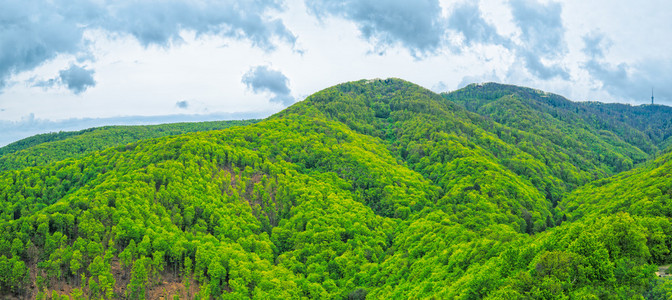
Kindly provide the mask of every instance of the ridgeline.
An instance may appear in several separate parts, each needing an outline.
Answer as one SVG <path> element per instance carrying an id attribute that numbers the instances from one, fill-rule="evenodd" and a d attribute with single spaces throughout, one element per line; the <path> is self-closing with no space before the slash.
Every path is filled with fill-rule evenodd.
<path id="1" fill-rule="evenodd" d="M 654 275 L 659 266 L 672 263 L 672 197 L 671 108 L 578 102 L 533 89 L 491 83 L 469 86 L 451 93 L 438 94 L 400 79 L 354 81 L 327 88 L 265 120 L 91 129 L 82 132 L 37 136 L 0 148 L 0 291 L 4 297 L 51 299 L 295 299 L 299 298 L 344 299 L 453 298 L 534 299 L 635 298 L 664 299 L 671 296 L 672 280 Z"/>

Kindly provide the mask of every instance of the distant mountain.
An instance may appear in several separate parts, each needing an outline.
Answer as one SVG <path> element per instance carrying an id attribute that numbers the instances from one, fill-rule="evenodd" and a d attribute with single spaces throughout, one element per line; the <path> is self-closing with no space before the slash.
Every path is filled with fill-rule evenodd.
<path id="1" fill-rule="evenodd" d="M 145 139 L 196 132 L 222 129 L 234 126 L 241 126 L 258 122 L 258 120 L 248 120 L 236 121 L 221 121 L 186 123 L 177 123 L 156 125 L 134 126 L 109 126 L 92 128 L 79 131 L 51 133 L 37 135 L 14 142 L 0 149 L 0 170 L 6 170 L 17 169 L 25 167 L 42 165 L 72 157 L 80 157 L 91 152 L 102 150 L 112 147 L 119 146 Z"/>
<path id="2" fill-rule="evenodd" d="M 515 299 L 520 298 L 665 298 L 672 281 L 654 276 L 657 266 L 671 263 L 672 225 L 667 207 L 672 180 L 668 175 L 669 111 L 665 106 L 639 107 L 572 102 L 561 97 L 526 88 L 493 84 L 475 85 L 441 95 L 400 79 L 354 81 L 327 88 L 267 119 L 251 124 L 180 124 L 170 132 L 200 131 L 177 135 L 157 133 L 161 127 L 111 128 L 35 138 L 0 150 L 5 171 L 0 172 L 0 266 L 0 290 L 4 295 L 23 298 L 69 297 L 73 299 L 244 298 L 279 299 L 310 298 L 330 299 L 463 298 Z M 123 141 L 112 138 L 120 133 L 131 136 Z M 643 125 L 648 118 L 654 126 Z"/>
<path id="3" fill-rule="evenodd" d="M 518 129 L 524 129 L 521 118 L 525 117 L 540 123 L 534 128 L 528 129 L 544 134 L 550 134 L 539 130 L 545 126 L 550 126 L 549 130 L 565 130 L 567 126 L 575 128 L 582 128 L 598 136 L 602 130 L 616 135 L 612 137 L 603 137 L 614 146 L 618 146 L 618 138 L 638 148 L 648 154 L 652 154 L 665 149 L 669 146 L 672 133 L 672 107 L 660 105 L 647 105 L 633 106 L 625 104 L 592 102 L 573 102 L 561 96 L 529 88 L 493 83 L 483 84 L 472 84 L 458 91 L 442 94 L 443 97 L 460 104 L 469 110 L 494 119 L 499 122 Z M 516 113 L 504 114 L 510 110 L 516 110 Z M 575 132 L 569 131 L 569 135 L 577 136 Z"/>
<path id="4" fill-rule="evenodd" d="M 492 83 L 473 84 L 455 92 L 442 94 L 443 97 L 459 104 L 471 111 L 492 119 L 499 123 L 524 131 L 533 133 L 546 138 L 560 146 L 569 146 L 563 138 L 571 140 L 592 155 L 606 153 L 610 155 L 618 155 L 615 151 L 627 153 L 629 158 L 637 163 L 647 158 L 640 153 L 653 154 L 663 149 L 672 132 L 672 107 L 653 105 L 632 106 L 621 104 L 607 104 L 596 102 L 572 102 L 560 96 L 528 88 Z"/>

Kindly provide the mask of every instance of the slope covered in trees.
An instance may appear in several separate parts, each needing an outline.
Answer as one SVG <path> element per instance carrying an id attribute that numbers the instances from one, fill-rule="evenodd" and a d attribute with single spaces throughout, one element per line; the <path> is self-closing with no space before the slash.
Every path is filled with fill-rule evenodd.
<path id="1" fill-rule="evenodd" d="M 470 111 L 465 103 L 397 79 L 351 82 L 328 88 L 259 123 L 225 129 L 145 139 L 48 162 L 0 172 L 0 293 L 31 298 L 139 299 L 177 296 L 181 299 L 239 298 L 280 299 L 311 298 L 329 299 L 446 298 L 546 299 L 563 298 L 664 298 L 670 287 L 669 281 L 653 277 L 658 264 L 671 263 L 672 231 L 669 214 L 652 209 L 657 205 L 666 206 L 671 182 L 666 171 L 669 154 L 631 169 L 652 154 L 616 132 L 595 134 L 592 127 L 559 141 L 551 134 L 517 125 L 510 116 L 499 118 Z M 528 110 L 561 133 L 572 124 L 550 120 L 542 109 L 501 106 L 503 116 Z M 643 180 L 637 191 L 624 196 L 622 191 L 631 186 L 627 179 L 656 176 L 657 186 Z M 632 170 L 612 178 L 606 176 L 628 169 Z M 652 148 L 663 142 L 649 139 Z"/>
<path id="2" fill-rule="evenodd" d="M 443 97 L 461 105 L 471 111 L 490 118 L 502 124 L 539 135 L 562 147 L 570 147 L 582 157 L 588 155 L 613 168 L 618 166 L 609 157 L 624 155 L 635 163 L 641 162 L 648 157 L 640 152 L 651 155 L 665 149 L 669 144 L 669 139 L 672 134 L 672 108 L 660 105 L 647 105 L 635 106 L 613 103 L 608 104 L 597 102 L 572 102 L 561 96 L 533 89 L 493 83 L 472 84 L 458 91 L 442 94 Z M 615 171 L 621 171 L 628 168 L 616 168 Z"/>
<path id="3" fill-rule="evenodd" d="M 0 170 L 13 170 L 25 167 L 43 165 L 73 157 L 81 157 L 88 153 L 126 144 L 145 139 L 182 134 L 192 132 L 207 131 L 227 128 L 233 126 L 242 126 L 255 123 L 259 120 L 244 120 L 242 121 L 221 121 L 190 123 L 180 123 L 140 126 L 109 126 L 93 128 L 72 132 L 64 132 L 41 134 L 12 143 L 0 149 Z"/>
<path id="4" fill-rule="evenodd" d="M 672 153 L 668 153 L 653 161 L 648 162 L 639 168 L 608 178 L 592 182 L 578 189 L 573 193 L 569 195 L 558 206 L 568 219 L 573 220 L 601 215 L 609 215 L 621 212 L 627 212 L 633 215 L 672 218 L 672 185 L 670 185 L 670 179 L 672 175 Z"/>

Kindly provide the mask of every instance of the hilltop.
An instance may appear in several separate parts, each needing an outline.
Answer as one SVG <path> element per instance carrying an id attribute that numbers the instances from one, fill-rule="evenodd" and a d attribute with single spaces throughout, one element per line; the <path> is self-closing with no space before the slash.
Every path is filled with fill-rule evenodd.
<path id="1" fill-rule="evenodd" d="M 659 265 L 671 263 L 672 227 L 669 197 L 671 153 L 665 149 L 672 134 L 667 127 L 672 111 L 663 107 L 640 107 L 572 102 L 559 96 L 527 88 L 495 84 L 473 85 L 451 93 L 438 94 L 400 79 L 350 81 L 321 91 L 265 120 L 228 128 L 162 136 L 152 133 L 129 141 L 97 140 L 83 134 L 67 134 L 46 142 L 23 142 L 11 149 L 0 149 L 0 161 L 13 162 L 0 173 L 0 281 L 3 295 L 36 298 L 68 294 L 72 298 L 132 299 L 165 297 L 196 298 L 322 298 L 350 299 L 375 298 L 610 298 L 663 297 L 672 284 L 668 279 L 654 277 Z M 74 145 L 85 145 L 78 151 L 52 155 L 46 160 L 19 159 Z"/>
<path id="2" fill-rule="evenodd" d="M 260 120 L 243 120 L 241 121 L 220 121 L 189 123 L 179 123 L 139 126 L 108 126 L 91 128 L 79 131 L 40 134 L 14 142 L 0 149 L 0 171 L 18 169 L 30 166 L 38 166 L 70 158 L 81 157 L 89 153 L 116 146 L 120 146 L 141 140 L 185 133 L 223 129 L 233 126 L 241 126 L 255 123 Z"/>

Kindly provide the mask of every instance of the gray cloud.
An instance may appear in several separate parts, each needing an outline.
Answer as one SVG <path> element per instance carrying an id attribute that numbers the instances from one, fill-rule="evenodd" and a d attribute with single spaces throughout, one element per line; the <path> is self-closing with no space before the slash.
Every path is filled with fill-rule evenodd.
<path id="1" fill-rule="evenodd" d="M 589 72 L 592 77 L 602 83 L 602 87 L 612 95 L 616 97 L 635 101 L 641 103 L 648 103 L 650 99 L 651 88 L 655 88 L 655 95 L 656 103 L 672 104 L 672 90 L 669 84 L 672 80 L 672 60 L 654 60 L 650 59 L 631 64 L 622 63 L 615 65 L 595 59 L 590 59 L 582 67 Z"/>
<path id="2" fill-rule="evenodd" d="M 44 80 L 38 80 L 34 77 L 28 80 L 32 87 L 40 87 L 44 89 L 48 89 L 53 87 L 63 85 L 75 94 L 80 94 L 90 87 L 93 87 L 97 84 L 93 77 L 95 71 L 86 69 L 86 67 L 81 67 L 73 64 L 67 69 L 59 71 L 59 73 L 57 77 Z"/>
<path id="3" fill-rule="evenodd" d="M 326 16 L 335 16 L 354 21 L 358 26 L 363 38 L 373 43 L 377 52 L 383 53 L 387 47 L 399 44 L 408 49 L 413 56 L 417 57 L 436 52 L 440 46 L 445 33 L 445 21 L 441 16 L 441 8 L 437 0 L 418 0 L 411 2 L 404 0 L 390 0 L 382 2 L 377 0 L 306 0 L 306 4 L 310 12 L 319 18 Z"/>
<path id="4" fill-rule="evenodd" d="M 187 109 L 189 105 L 188 101 L 184 100 L 176 102 L 176 106 L 181 109 Z"/>
<path id="5" fill-rule="evenodd" d="M 449 27 L 461 33 L 464 37 L 466 45 L 471 45 L 476 43 L 487 44 L 496 44 L 509 45 L 509 40 L 503 37 L 498 34 L 496 28 L 485 20 L 483 18 L 477 2 L 467 1 L 469 2 L 463 2 L 457 5 L 448 19 L 448 23 Z"/>
<path id="6" fill-rule="evenodd" d="M 289 105 L 293 103 L 294 99 L 291 95 L 291 91 L 288 86 L 289 80 L 282 72 L 271 69 L 266 66 L 257 66 L 251 68 L 243 75 L 242 82 L 251 90 L 256 93 L 268 92 L 273 94 L 274 96 L 270 101 L 284 104 L 285 105 Z"/>
<path id="7" fill-rule="evenodd" d="M 528 71 L 529 71 L 534 75 L 540 78 L 545 80 L 552 79 L 555 77 L 561 77 L 562 79 L 569 80 L 569 75 L 568 71 L 558 64 L 552 64 L 548 65 L 543 63 L 541 60 L 541 54 L 533 50 L 525 49 L 518 49 L 518 56 L 523 60 Z"/>
<path id="8" fill-rule="evenodd" d="M 84 67 L 80 67 L 73 64 L 68 69 L 59 71 L 59 76 L 61 83 L 74 93 L 79 94 L 85 91 L 87 88 L 95 86 L 96 83 L 93 77 L 94 71 L 85 69 Z"/>
<path id="9" fill-rule="evenodd" d="M 0 14 L 0 59 L 0 91 L 5 87 L 7 79 L 14 73 L 32 69 L 61 53 L 73 54 L 81 50 L 83 29 L 77 26 L 76 22 L 69 20 L 56 11 L 60 9 L 52 3 L 40 1 L 8 0 L 3 2 Z"/>
<path id="10" fill-rule="evenodd" d="M 60 83 L 59 79 L 57 78 L 53 78 L 46 80 L 39 80 L 39 82 L 36 78 L 32 78 L 28 81 L 30 82 L 32 87 L 40 87 L 44 89 L 47 89 L 55 86 Z"/>
<path id="11" fill-rule="evenodd" d="M 180 31 L 185 29 L 195 31 L 197 35 L 208 34 L 217 34 L 230 37 L 250 40 L 252 44 L 263 49 L 270 50 L 275 47 L 273 37 L 294 45 L 296 38 L 281 20 L 268 17 L 267 12 L 273 10 L 277 11 L 283 9 L 283 1 L 279 0 L 261 1 L 236 0 L 220 1 L 204 1 L 196 3 L 182 0 L 156 0 L 152 1 L 122 1 L 121 4 L 110 5 L 106 8 L 111 12 L 102 21 L 102 27 L 118 32 L 122 32 L 130 34 L 137 38 L 144 46 L 153 44 L 165 46 L 172 41 L 180 41 Z"/>
<path id="12" fill-rule="evenodd" d="M 273 50 L 278 40 L 294 45 L 296 38 L 281 20 L 267 16 L 269 12 L 283 10 L 282 0 L 261 1 L 235 0 L 206 0 L 195 2 L 184 0 L 157 0 L 143 1 L 123 0 L 107 2 L 101 1 L 71 0 L 40 1 L 36 0 L 4 0 L 0 13 L 0 91 L 5 87 L 8 79 L 14 74 L 32 69 L 60 54 L 71 54 L 83 59 L 90 59 L 90 53 L 83 35 L 86 29 L 100 29 L 119 35 L 132 35 L 144 46 L 156 45 L 162 47 L 169 47 L 172 43 L 181 41 L 180 31 L 187 30 L 195 32 L 197 36 L 210 34 L 251 41 L 254 46 L 267 50 Z"/>
<path id="13" fill-rule="evenodd" d="M 464 2 L 457 4 L 448 20 L 448 27 L 463 35 L 466 47 L 476 44 L 493 45 L 500 45 L 515 52 L 518 59 L 526 68 L 529 72 L 538 77 L 545 80 L 560 77 L 564 79 L 569 79 L 569 73 L 558 63 L 545 64 L 542 59 L 551 60 L 560 58 L 568 51 L 564 38 L 565 30 L 563 26 L 561 16 L 562 8 L 559 4 L 552 2 L 545 5 L 533 0 L 512 0 L 510 5 L 516 26 L 520 29 L 520 43 L 515 43 L 508 37 L 501 36 L 497 31 L 495 26 L 487 22 L 483 17 L 477 2 Z M 462 86 L 469 83 L 464 81 L 457 86 Z"/>
<path id="14" fill-rule="evenodd" d="M 604 51 L 611 47 L 612 42 L 604 36 L 604 34 L 597 32 L 593 32 L 589 34 L 584 36 L 583 35 L 584 47 L 582 50 L 585 54 L 592 58 L 604 58 Z"/>
<path id="15" fill-rule="evenodd" d="M 560 77 L 564 79 L 569 79 L 569 75 L 567 71 L 558 64 L 547 65 L 542 62 L 542 58 L 551 60 L 559 58 L 567 52 L 567 46 L 564 38 L 565 30 L 561 17 L 562 9 L 561 4 L 554 2 L 550 2 L 545 5 L 534 0 L 512 0 L 510 3 L 515 24 L 520 28 L 522 45 L 518 47 L 518 54 L 525 63 L 528 70 L 536 76 L 542 79 L 550 79 L 556 77 Z"/>
<path id="16" fill-rule="evenodd" d="M 615 65 L 604 61 L 605 53 L 611 47 L 611 41 L 601 33 L 592 33 L 583 37 L 584 43 L 583 51 L 589 58 L 582 66 L 593 78 L 601 83 L 603 88 L 612 95 L 619 98 L 648 103 L 650 100 L 651 87 L 655 89 L 655 98 L 657 103 L 665 103 L 669 105 L 672 101 L 672 89 L 669 84 L 672 80 L 672 59 L 646 59 L 631 64 L 621 63 Z"/>

